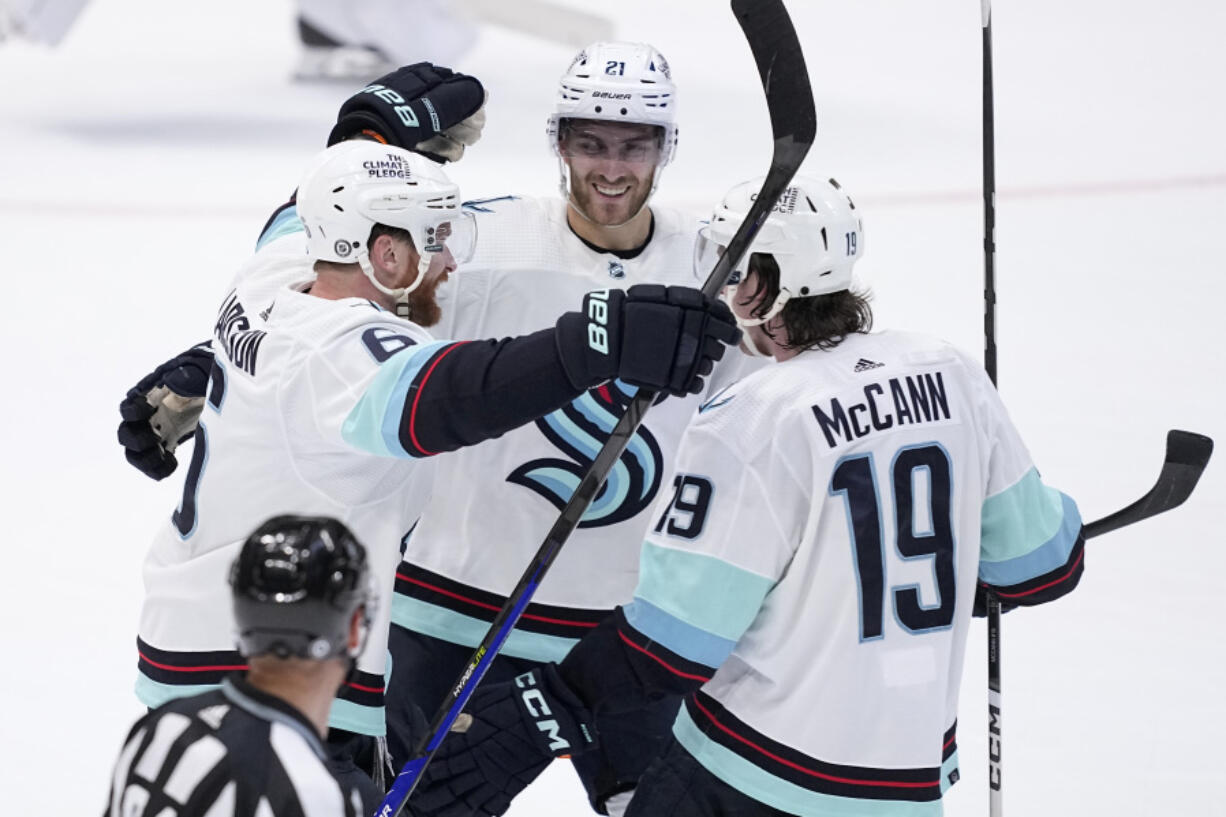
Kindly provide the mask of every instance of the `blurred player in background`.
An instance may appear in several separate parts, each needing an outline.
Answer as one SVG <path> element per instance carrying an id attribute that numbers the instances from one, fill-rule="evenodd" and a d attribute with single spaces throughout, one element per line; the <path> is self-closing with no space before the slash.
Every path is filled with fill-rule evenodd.
<path id="1" fill-rule="evenodd" d="M 366 551 L 341 522 L 324 517 L 282 516 L 267 520 L 246 539 L 229 570 L 229 588 L 239 650 L 249 669 L 226 676 L 218 689 L 170 702 L 149 712 L 133 726 L 116 763 L 106 817 L 213 817 L 288 817 L 310 813 L 334 817 L 364 817 L 375 812 L 381 797 L 370 781 L 342 774 L 346 782 L 336 780 L 322 742 L 332 701 L 364 648 L 375 601 Z"/>
<path id="2" fill-rule="evenodd" d="M 422 60 L 451 65 L 469 50 L 482 27 L 495 26 L 575 49 L 587 43 L 612 39 L 614 26 L 612 20 L 602 14 L 577 8 L 568 0 L 344 0 L 297 0 L 298 33 L 302 48 L 296 79 L 364 81 L 391 70 L 397 65 Z"/>
<path id="3" fill-rule="evenodd" d="M 18 38 L 48 46 L 59 46 L 89 0 L 0 0 L 0 41 L 11 38 Z"/>
<path id="4" fill-rule="evenodd" d="M 294 78 L 301 80 L 330 80 L 364 82 L 394 70 L 396 66 L 421 61 L 451 65 L 470 48 L 477 35 L 475 24 L 457 12 L 456 3 L 447 0 L 296 0 L 298 36 L 302 51 Z"/>
<path id="5" fill-rule="evenodd" d="M 677 489 L 656 504 L 633 599 L 588 635 L 561 661 L 477 690 L 466 708 L 465 731 L 446 737 L 411 801 L 418 817 L 495 814 L 556 755 L 584 749 L 603 712 L 634 710 L 658 695 L 686 695 L 667 749 L 644 774 L 627 812 L 632 817 L 753 817 L 939 814 L 941 794 L 958 779 L 955 728 L 966 636 L 979 591 L 990 587 L 1009 607 L 1047 602 L 1073 590 L 1082 575 L 1083 536 L 1077 507 L 1070 498 L 1044 485 L 983 368 L 942 340 L 896 331 L 869 333 L 871 313 L 866 297 L 850 289 L 853 264 L 863 252 L 861 218 L 836 183 L 799 177 L 780 199 L 752 247 L 730 300 L 748 342 L 777 361 L 713 397 L 686 433 L 677 460 Z M 759 179 L 732 189 L 705 230 L 702 257 L 709 262 L 724 250 L 760 187 Z"/>

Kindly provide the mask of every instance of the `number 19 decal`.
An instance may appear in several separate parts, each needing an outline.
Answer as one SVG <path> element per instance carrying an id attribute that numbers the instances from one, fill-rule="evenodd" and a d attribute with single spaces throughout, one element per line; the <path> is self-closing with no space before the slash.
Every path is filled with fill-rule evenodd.
<path id="1" fill-rule="evenodd" d="M 705 525 L 713 490 L 712 482 L 705 477 L 695 475 L 679 474 L 674 479 L 674 496 L 653 530 L 658 533 L 665 532 L 670 535 L 692 540 L 700 535 Z"/>
<path id="2" fill-rule="evenodd" d="M 956 598 L 954 548 L 951 514 L 952 481 L 950 457 L 940 445 L 928 444 L 901 449 L 895 456 L 891 471 L 890 493 L 896 524 L 895 548 L 903 559 L 932 558 L 938 600 L 936 606 L 926 607 L 921 604 L 919 587 L 914 585 L 891 588 L 895 614 L 899 623 L 912 634 L 947 628 L 952 622 Z M 830 495 L 842 495 L 846 503 L 860 598 L 860 641 L 882 637 L 886 585 L 880 494 L 870 454 L 840 460 L 833 473 L 829 490 Z M 923 532 L 916 531 L 916 473 L 927 471 L 927 524 L 921 524 Z"/>

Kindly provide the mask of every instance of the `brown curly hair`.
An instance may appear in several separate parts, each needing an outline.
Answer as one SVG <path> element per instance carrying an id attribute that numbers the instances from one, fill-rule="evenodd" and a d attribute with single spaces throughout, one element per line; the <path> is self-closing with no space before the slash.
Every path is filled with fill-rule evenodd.
<path id="1" fill-rule="evenodd" d="M 780 314 L 787 336 L 787 343 L 780 344 L 785 348 L 804 350 L 815 348 L 825 350 L 836 348 L 849 334 L 870 332 L 872 324 L 872 312 L 868 292 L 858 292 L 849 289 L 810 297 L 792 298 L 786 303 Z M 770 254 L 752 253 L 748 267 L 750 272 L 757 275 L 757 289 L 742 303 L 747 304 L 764 295 L 751 313 L 755 317 L 762 317 L 769 311 L 780 291 L 780 272 L 776 261 Z M 763 331 L 774 340 L 774 335 L 763 326 Z"/>

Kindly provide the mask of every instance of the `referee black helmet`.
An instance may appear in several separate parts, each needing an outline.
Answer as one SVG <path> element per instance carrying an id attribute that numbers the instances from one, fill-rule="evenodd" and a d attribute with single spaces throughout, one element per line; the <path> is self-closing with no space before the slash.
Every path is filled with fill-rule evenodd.
<path id="1" fill-rule="evenodd" d="M 365 549 L 342 522 L 331 518 L 286 515 L 269 519 L 247 538 L 231 568 L 230 583 L 232 588 L 239 649 L 244 656 L 270 655 L 321 660 L 341 656 L 355 657 L 362 649 L 349 650 L 350 627 L 356 610 L 370 608 L 370 578 Z M 363 632 L 369 627 L 369 612 L 364 613 Z"/>

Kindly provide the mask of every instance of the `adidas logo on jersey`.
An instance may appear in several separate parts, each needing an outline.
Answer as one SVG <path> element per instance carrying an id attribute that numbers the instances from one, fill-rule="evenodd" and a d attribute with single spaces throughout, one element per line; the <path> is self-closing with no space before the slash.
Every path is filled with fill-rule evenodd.
<path id="1" fill-rule="evenodd" d="M 854 368 L 854 372 L 861 372 L 881 367 L 883 367 L 885 364 L 862 358 L 859 359 Z"/>

